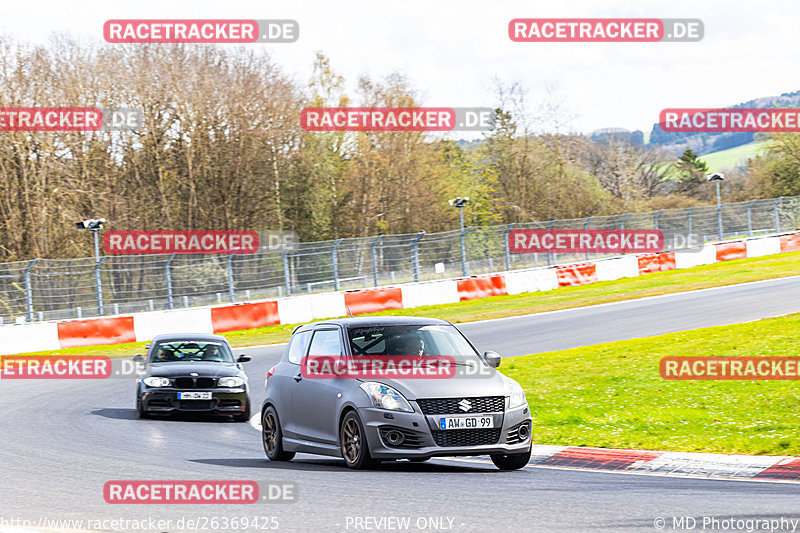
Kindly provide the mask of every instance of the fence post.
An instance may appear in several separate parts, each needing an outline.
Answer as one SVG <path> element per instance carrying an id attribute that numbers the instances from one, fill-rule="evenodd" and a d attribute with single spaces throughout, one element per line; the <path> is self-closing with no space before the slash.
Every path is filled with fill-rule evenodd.
<path id="1" fill-rule="evenodd" d="M 552 252 L 548 252 L 547 255 L 547 265 L 550 267 L 555 260 L 555 256 Z M 558 220 L 553 220 L 548 223 L 548 224 L 546 228 L 548 230 L 552 229 L 552 228 Z"/>
<path id="2" fill-rule="evenodd" d="M 379 235 L 371 245 L 371 252 L 373 267 L 373 277 L 374 287 L 377 287 L 379 285 L 378 276 L 378 272 L 377 253 L 376 249 L 378 245 L 381 241 L 385 235 Z"/>
<path id="3" fill-rule="evenodd" d="M 751 209 L 753 204 L 756 200 L 755 199 L 748 202 L 747 209 L 747 216 L 748 232 L 748 236 L 751 237 L 753 236 L 752 223 L 752 218 Z"/>
<path id="4" fill-rule="evenodd" d="M 33 322 L 33 313 L 32 290 L 30 275 L 31 270 L 39 259 L 40 258 L 35 258 L 30 261 L 24 272 L 24 279 L 26 296 L 26 300 L 27 322 Z"/>
<path id="5" fill-rule="evenodd" d="M 235 303 L 234 283 L 232 262 L 234 254 L 230 254 L 227 259 L 227 267 L 228 283 L 228 287 L 229 299 L 231 303 Z"/>
<path id="6" fill-rule="evenodd" d="M 284 282 L 285 286 L 286 296 L 291 296 L 291 275 L 289 267 L 288 255 L 288 251 L 284 251 L 282 255 L 282 259 L 284 272 Z"/>
<path id="7" fill-rule="evenodd" d="M 658 221 L 660 217 L 663 212 L 662 208 L 655 213 L 653 222 L 654 228 L 654 230 L 659 230 L 659 226 Z"/>
<path id="8" fill-rule="evenodd" d="M 595 216 L 592 216 L 588 217 L 583 227 L 584 231 L 588 230 L 589 224 L 590 226 L 591 221 L 594 217 Z M 589 258 L 589 254 L 588 249 L 585 253 L 585 258 L 588 262 Z"/>
<path id="9" fill-rule="evenodd" d="M 466 255 L 465 239 L 466 235 L 470 228 L 470 226 L 466 226 L 462 231 L 460 236 L 461 252 L 462 276 L 466 277 L 469 275 L 468 271 L 468 267 Z"/>
<path id="10" fill-rule="evenodd" d="M 420 279 L 419 251 L 418 243 L 425 234 L 425 232 L 421 230 L 413 242 L 413 267 L 414 281 L 419 283 Z"/>
<path id="11" fill-rule="evenodd" d="M 343 240 L 344 239 L 340 238 L 336 242 L 333 247 L 331 253 L 333 272 L 334 290 L 339 291 L 338 267 L 337 260 L 337 249 Z"/>
<path id="12" fill-rule="evenodd" d="M 513 229 L 516 223 L 510 223 L 506 228 L 504 232 L 504 239 L 505 261 L 506 271 L 511 270 L 511 259 L 509 239 L 509 234 Z"/>
<path id="13" fill-rule="evenodd" d="M 693 213 L 696 208 L 696 206 L 692 206 L 689 210 L 687 214 L 687 232 L 690 236 L 692 232 L 692 225 L 693 221 L 692 217 Z M 705 242 L 705 237 L 704 240 Z"/>
<path id="14" fill-rule="evenodd" d="M 98 315 L 104 315 L 103 300 L 101 279 L 100 272 L 100 268 L 104 262 L 107 256 L 102 256 L 100 260 L 96 262 L 95 269 L 95 280 L 97 297 Z"/>
<path id="15" fill-rule="evenodd" d="M 171 273 L 170 269 L 171 263 L 175 257 L 175 254 L 171 254 L 168 259 L 165 266 L 165 276 L 167 292 L 167 301 L 168 309 L 172 310 L 174 306 L 173 303 L 173 291 L 172 286 Z"/>
<path id="16" fill-rule="evenodd" d="M 779 197 L 775 202 L 774 207 L 774 217 L 775 221 L 776 233 L 780 233 L 780 229 L 779 208 L 783 197 Z"/>
<path id="17" fill-rule="evenodd" d="M 624 230 L 625 228 L 625 223 L 627 219 L 630 215 L 632 213 L 624 213 L 620 222 L 620 230 Z"/>
<path id="18" fill-rule="evenodd" d="M 717 220 L 718 218 L 718 236 L 720 241 L 724 240 L 723 239 L 723 230 L 722 213 L 722 209 L 726 204 L 724 203 L 719 206 L 718 207 Z"/>

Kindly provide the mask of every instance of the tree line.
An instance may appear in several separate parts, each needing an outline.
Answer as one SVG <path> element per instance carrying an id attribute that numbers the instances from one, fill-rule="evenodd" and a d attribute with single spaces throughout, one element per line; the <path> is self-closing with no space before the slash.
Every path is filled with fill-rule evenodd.
<path id="1" fill-rule="evenodd" d="M 360 76 L 352 93 L 325 54 L 316 54 L 308 81 L 294 80 L 265 53 L 252 49 L 181 45 L 91 45 L 60 36 L 46 46 L 31 46 L 0 39 L 0 106 L 5 107 L 129 107 L 144 110 L 144 126 L 131 131 L 55 132 L 0 131 L 0 257 L 7 261 L 40 257 L 59 258 L 91 255 L 89 240 L 74 229 L 74 222 L 91 217 L 106 217 L 109 229 L 236 229 L 295 230 L 303 241 L 392 233 L 433 232 L 457 228 L 459 214 L 446 203 L 455 196 L 470 196 L 471 204 L 465 211 L 466 224 L 477 225 L 576 217 L 697 204 L 710 200 L 710 190 L 680 184 L 697 179 L 690 168 L 683 175 L 664 152 L 607 135 L 599 142 L 582 135 L 540 132 L 537 128 L 554 114 L 553 109 L 527 109 L 520 86 L 496 87 L 496 129 L 469 143 L 421 132 L 306 132 L 299 125 L 303 107 L 338 106 L 412 107 L 425 105 L 411 81 L 397 72 L 378 79 Z M 798 150 L 783 141 L 773 155 L 783 166 L 771 160 L 754 169 L 760 195 L 796 188 Z M 734 181 L 732 194 L 745 195 L 756 186 L 744 178 Z"/>

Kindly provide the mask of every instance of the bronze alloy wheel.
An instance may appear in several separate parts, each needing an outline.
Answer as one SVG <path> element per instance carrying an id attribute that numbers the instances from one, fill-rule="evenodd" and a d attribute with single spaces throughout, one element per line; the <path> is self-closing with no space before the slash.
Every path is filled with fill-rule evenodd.
<path id="1" fill-rule="evenodd" d="M 371 457 L 363 427 L 358 416 L 354 411 L 350 411 L 345 416 L 340 429 L 340 447 L 342 455 L 348 467 L 356 469 L 369 468 L 374 466 L 380 463 Z"/>
<path id="2" fill-rule="evenodd" d="M 272 461 L 288 461 L 294 458 L 296 452 L 288 452 L 283 450 L 282 434 L 279 419 L 274 407 L 270 406 L 264 411 L 262 419 L 262 440 L 265 452 L 268 458 Z"/>

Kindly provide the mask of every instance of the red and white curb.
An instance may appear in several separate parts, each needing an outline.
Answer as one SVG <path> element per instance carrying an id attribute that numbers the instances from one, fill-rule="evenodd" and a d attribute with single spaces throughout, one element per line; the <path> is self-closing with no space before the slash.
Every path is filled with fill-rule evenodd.
<path id="1" fill-rule="evenodd" d="M 795 482 L 800 482 L 800 457 L 788 456 L 759 456 L 718 454 L 687 452 L 678 452 L 544 445 L 533 445 L 529 466 L 588 470 L 598 471 L 723 479 Z"/>

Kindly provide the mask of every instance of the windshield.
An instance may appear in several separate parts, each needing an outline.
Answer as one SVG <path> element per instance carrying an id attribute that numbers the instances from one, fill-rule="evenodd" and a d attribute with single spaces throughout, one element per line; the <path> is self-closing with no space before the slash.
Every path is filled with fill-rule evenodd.
<path id="1" fill-rule="evenodd" d="M 160 343 L 152 350 L 150 358 L 150 363 L 188 362 L 195 361 L 210 362 L 231 363 L 235 363 L 232 353 L 226 344 L 215 342 L 202 342 L 185 340 L 187 341 L 173 341 L 165 343 Z"/>
<path id="2" fill-rule="evenodd" d="M 358 327 L 349 329 L 348 333 L 352 355 L 360 356 L 452 356 L 459 360 L 476 357 L 478 355 L 461 333 L 454 326 L 440 325 L 388 325 L 384 326 Z"/>

